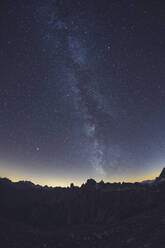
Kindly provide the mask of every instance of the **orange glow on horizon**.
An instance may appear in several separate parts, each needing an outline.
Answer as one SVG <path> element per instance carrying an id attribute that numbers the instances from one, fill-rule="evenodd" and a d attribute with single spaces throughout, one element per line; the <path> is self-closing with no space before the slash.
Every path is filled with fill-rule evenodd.
<path id="1" fill-rule="evenodd" d="M 47 185 L 48 186 L 56 187 L 60 186 L 61 187 L 65 187 L 70 186 L 70 183 L 74 183 L 75 185 L 80 186 L 87 181 L 88 178 L 84 178 L 80 180 L 76 179 L 72 180 L 73 178 L 68 177 L 54 178 L 50 178 L 46 177 L 38 178 L 34 176 L 26 175 L 28 176 L 22 175 L 20 174 L 22 173 L 18 173 L 17 176 L 12 175 L 11 171 L 10 173 L 0 173 L 0 177 L 3 178 L 7 178 L 14 182 L 23 181 L 30 181 L 35 184 L 37 184 L 43 186 Z M 138 177 L 128 177 L 130 178 L 121 177 L 120 179 L 116 177 L 112 179 L 108 180 L 103 180 L 105 183 L 110 182 L 110 183 L 119 182 L 128 182 L 132 183 L 139 182 L 147 180 L 152 180 L 159 176 L 160 172 L 160 171 L 152 173 L 152 174 L 141 177 L 137 176 Z M 94 178 L 97 182 L 101 181 L 101 179 L 97 180 Z"/>

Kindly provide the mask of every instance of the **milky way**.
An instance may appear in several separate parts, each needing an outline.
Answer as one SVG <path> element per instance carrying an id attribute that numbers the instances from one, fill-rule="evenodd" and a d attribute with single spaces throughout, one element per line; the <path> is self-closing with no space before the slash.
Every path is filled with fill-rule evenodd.
<path id="1" fill-rule="evenodd" d="M 69 181 L 81 182 L 89 177 L 107 180 L 131 180 L 156 173 L 165 161 L 164 153 L 165 145 L 164 139 L 165 135 L 164 128 L 165 121 L 164 110 L 165 80 L 164 67 L 164 45 L 165 39 L 163 31 L 164 15 L 160 2 L 153 1 L 149 4 L 133 0 L 123 3 L 119 1 L 65 1 L 61 0 L 41 1 L 18 1 L 14 6 L 12 1 L 2 2 L 2 33 L 4 38 L 1 48 L 1 57 L 3 62 L 0 94 L 1 98 L 0 111 L 1 115 L 0 132 L 1 136 L 0 151 L 1 174 L 15 178 L 28 178 L 41 183 L 64 184 Z"/>
<path id="2" fill-rule="evenodd" d="M 69 25 L 58 17 L 57 18 L 56 10 L 58 13 L 58 7 L 53 10 L 46 4 L 38 9 L 36 19 L 40 25 L 45 25 L 46 20 L 48 26 L 43 36 L 48 38 L 47 45 L 43 44 L 43 46 L 46 50 L 54 48 L 54 43 L 58 45 L 54 49 L 61 50 L 60 56 L 64 57 L 64 62 L 66 58 L 67 63 L 61 63 L 60 67 L 62 67 L 63 72 L 61 77 L 65 78 L 62 87 L 62 94 L 65 99 L 66 103 L 71 105 L 72 111 L 71 115 L 75 115 L 75 120 L 77 123 L 79 131 L 76 138 L 82 147 L 82 142 L 84 142 L 83 147 L 79 148 L 87 157 L 87 161 L 85 161 L 94 171 L 94 175 L 105 176 L 106 174 L 106 167 L 111 167 L 111 164 L 115 161 L 113 157 L 117 158 L 113 152 L 113 156 L 108 159 L 106 156 L 106 143 L 104 131 L 102 129 L 102 122 L 104 122 L 104 118 L 99 118 L 105 115 L 108 125 L 110 125 L 115 121 L 119 121 L 117 118 L 117 111 L 112 107 L 113 97 L 109 96 L 107 100 L 100 92 L 100 82 L 93 77 L 90 68 L 92 67 L 92 63 L 88 63 L 88 58 L 89 58 L 86 40 L 81 38 L 81 33 L 83 32 L 82 23 L 78 27 L 78 31 L 75 32 L 76 23 L 73 19 Z M 79 133 L 83 134 L 82 141 L 79 137 Z M 58 36 L 53 35 L 58 31 Z M 110 142 L 108 145 L 113 146 Z M 83 19 L 79 21 L 83 23 Z M 108 44 L 108 49 L 111 47 Z M 57 57 L 54 55 L 54 60 Z M 63 48 L 65 53 L 62 52 Z M 72 20 L 72 17 L 68 18 Z M 53 57 L 54 50 L 52 55 Z"/>

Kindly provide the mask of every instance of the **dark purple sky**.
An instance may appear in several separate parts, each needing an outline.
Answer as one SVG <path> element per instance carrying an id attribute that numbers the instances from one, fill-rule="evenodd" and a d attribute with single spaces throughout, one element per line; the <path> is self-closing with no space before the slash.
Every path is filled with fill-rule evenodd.
<path id="1" fill-rule="evenodd" d="M 72 181 L 78 184 L 90 177 L 100 180 L 112 181 L 142 179 L 144 177 L 149 177 L 161 170 L 165 163 L 165 10 L 165 5 L 163 1 L 157 0 L 146 1 L 128 0 L 124 1 L 112 0 L 95 0 L 91 1 L 83 0 L 48 0 L 44 1 L 32 0 L 2 0 L 0 4 L 1 18 L 0 79 L 0 175 L 9 177 L 13 179 L 25 179 L 44 184 L 65 185 Z"/>

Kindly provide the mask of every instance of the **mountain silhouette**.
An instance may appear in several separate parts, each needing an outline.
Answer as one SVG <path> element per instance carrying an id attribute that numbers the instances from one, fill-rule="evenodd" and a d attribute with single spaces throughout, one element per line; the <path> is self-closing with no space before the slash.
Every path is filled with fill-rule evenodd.
<path id="1" fill-rule="evenodd" d="M 0 238 L 1 246 L 5 248 L 26 247 L 36 248 L 43 247 L 51 248 L 58 247 L 71 247 L 76 248 L 87 247 L 111 247 L 132 247 L 136 248 L 143 247 L 165 247 L 165 239 L 164 235 L 165 225 L 165 182 L 158 183 L 157 179 L 151 183 L 105 183 L 102 181 L 98 183 L 94 179 L 89 179 L 80 187 L 74 186 L 74 184 L 67 188 L 57 187 L 43 187 L 32 183 L 28 181 L 13 182 L 6 178 L 0 178 L 0 193 L 1 197 L 0 210 Z M 158 177 L 162 179 L 165 175 L 165 168 Z"/>
<path id="2" fill-rule="evenodd" d="M 160 174 L 159 178 L 162 179 L 162 178 L 165 179 L 165 168 L 163 168 L 161 173 Z"/>

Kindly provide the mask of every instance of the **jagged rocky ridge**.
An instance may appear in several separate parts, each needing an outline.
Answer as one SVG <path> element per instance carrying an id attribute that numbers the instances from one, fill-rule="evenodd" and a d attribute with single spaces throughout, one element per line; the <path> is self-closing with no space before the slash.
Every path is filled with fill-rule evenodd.
<path id="1" fill-rule="evenodd" d="M 65 188 L 58 187 L 54 188 L 35 185 L 30 182 L 22 182 L 14 183 L 7 179 L 0 179 L 0 193 L 1 197 L 0 210 L 0 236 L 2 247 L 47 247 L 51 248 L 56 247 L 147 247 L 155 247 L 157 241 L 157 247 L 165 247 L 165 240 L 164 236 L 165 224 L 165 184 L 162 180 L 165 176 L 164 171 L 154 182 L 149 184 L 133 183 L 103 183 L 105 182 L 96 183 L 92 178 L 80 187 L 75 187 L 72 183 L 71 187 Z"/>

